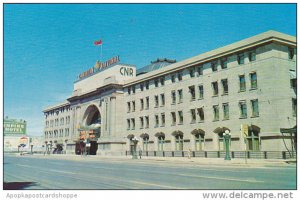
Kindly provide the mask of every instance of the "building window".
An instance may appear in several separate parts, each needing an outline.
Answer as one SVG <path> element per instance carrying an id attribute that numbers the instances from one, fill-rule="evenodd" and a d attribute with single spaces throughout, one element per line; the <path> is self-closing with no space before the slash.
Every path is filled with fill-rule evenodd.
<path id="1" fill-rule="evenodd" d="M 175 150 L 182 151 L 183 149 L 183 135 L 176 135 L 175 137 L 175 141 L 176 145 L 175 146 Z"/>
<path id="2" fill-rule="evenodd" d="M 172 100 L 172 104 L 175 104 L 176 102 L 176 93 L 177 92 L 173 91 L 171 93 Z"/>
<path id="3" fill-rule="evenodd" d="M 288 48 L 288 55 L 290 60 L 292 60 L 294 57 L 295 53 L 295 49 L 293 48 Z"/>
<path id="4" fill-rule="evenodd" d="M 191 109 L 190 111 L 191 115 L 191 123 L 195 123 L 196 121 L 196 110 L 195 109 Z"/>
<path id="5" fill-rule="evenodd" d="M 141 109 L 139 110 L 144 110 L 144 99 L 140 99 Z"/>
<path id="6" fill-rule="evenodd" d="M 133 117 L 131 120 L 132 128 L 133 131 L 135 128 L 135 119 Z"/>
<path id="7" fill-rule="evenodd" d="M 221 82 L 223 90 L 223 95 L 227 95 L 228 93 L 228 80 L 226 79 L 222 79 Z"/>
<path id="8" fill-rule="evenodd" d="M 127 119 L 127 130 L 130 130 L 130 119 Z"/>
<path id="9" fill-rule="evenodd" d="M 132 101 L 132 112 L 135 112 L 135 101 Z"/>
<path id="10" fill-rule="evenodd" d="M 249 53 L 249 61 L 251 62 L 256 60 L 256 54 L 255 50 L 251 51 Z"/>
<path id="11" fill-rule="evenodd" d="M 155 127 L 158 127 L 159 125 L 159 116 L 157 115 L 155 115 Z"/>
<path id="12" fill-rule="evenodd" d="M 218 121 L 219 119 L 219 106 L 218 105 L 214 105 L 213 107 L 214 121 Z"/>
<path id="13" fill-rule="evenodd" d="M 198 87 L 199 91 L 199 99 L 203 99 L 204 97 L 204 90 L 203 85 L 199 85 Z"/>
<path id="14" fill-rule="evenodd" d="M 195 86 L 189 86 L 190 100 L 193 101 L 194 101 L 196 97 L 195 96 Z"/>
<path id="15" fill-rule="evenodd" d="M 216 72 L 218 70 L 217 67 L 217 61 L 213 61 L 212 63 L 211 61 L 211 68 L 213 72 Z"/>
<path id="16" fill-rule="evenodd" d="M 253 151 L 258 151 L 260 150 L 259 141 L 259 133 L 254 131 L 249 130 L 247 140 L 247 146 L 248 150 Z"/>
<path id="17" fill-rule="evenodd" d="M 178 81 L 182 81 L 182 71 L 181 71 L 180 72 L 179 71 L 177 75 Z"/>
<path id="18" fill-rule="evenodd" d="M 295 116 L 297 115 L 297 99 L 296 98 L 292 98 L 292 108 L 293 114 L 292 112 L 293 116 Z"/>
<path id="19" fill-rule="evenodd" d="M 179 99 L 178 98 L 179 102 L 177 103 L 182 103 L 183 101 L 183 93 L 181 88 L 179 91 L 178 89 L 178 93 Z"/>
<path id="20" fill-rule="evenodd" d="M 257 76 L 256 72 L 251 72 L 253 73 L 250 73 L 251 87 L 251 89 L 257 89 Z"/>
<path id="21" fill-rule="evenodd" d="M 203 75 L 203 66 L 199 66 L 197 69 L 198 75 L 199 76 Z"/>
<path id="22" fill-rule="evenodd" d="M 160 77 L 160 82 L 161 86 L 164 86 L 165 80 L 165 78 L 164 77 Z"/>
<path id="23" fill-rule="evenodd" d="M 171 123 L 172 126 L 176 125 L 176 113 L 175 112 L 171 112 L 172 124 Z"/>
<path id="24" fill-rule="evenodd" d="M 149 81 L 146 81 L 145 84 L 146 91 L 147 90 L 149 89 Z"/>
<path id="25" fill-rule="evenodd" d="M 202 107 L 200 108 L 197 109 L 197 110 L 199 118 L 199 122 L 203 122 L 204 120 L 204 108 Z"/>
<path id="26" fill-rule="evenodd" d="M 164 94 L 160 94 L 161 102 L 161 106 L 165 106 L 165 95 Z"/>
<path id="27" fill-rule="evenodd" d="M 157 79 L 154 80 L 155 87 L 158 87 L 159 85 L 159 80 Z"/>
<path id="28" fill-rule="evenodd" d="M 155 95 L 155 108 L 157 108 L 159 104 L 159 102 L 158 95 Z"/>
<path id="29" fill-rule="evenodd" d="M 242 92 L 246 91 L 246 84 L 245 79 L 245 75 L 240 75 L 239 78 L 240 88 L 240 92 Z"/>
<path id="30" fill-rule="evenodd" d="M 163 151 L 164 150 L 165 136 L 159 136 L 158 139 L 158 151 Z"/>
<path id="31" fill-rule="evenodd" d="M 135 85 L 133 85 L 132 88 L 132 93 L 135 94 Z"/>
<path id="32" fill-rule="evenodd" d="M 145 116 L 146 125 L 145 128 L 149 128 L 149 116 Z"/>
<path id="33" fill-rule="evenodd" d="M 191 78 L 195 77 L 195 68 L 193 67 L 189 69 L 189 73 Z"/>
<path id="34" fill-rule="evenodd" d="M 244 53 L 240 54 L 237 56 L 238 65 L 239 64 L 244 64 Z"/>
<path id="35" fill-rule="evenodd" d="M 229 118 L 229 104 L 228 103 L 224 103 L 223 106 L 223 118 L 224 120 L 228 120 Z"/>
<path id="36" fill-rule="evenodd" d="M 224 140 L 223 133 L 218 133 L 218 143 L 219 151 L 224 151 L 225 150 L 224 145 Z"/>
<path id="37" fill-rule="evenodd" d="M 252 117 L 258 117 L 259 116 L 259 112 L 258 99 L 254 99 L 256 100 L 251 100 L 252 113 Z"/>
<path id="38" fill-rule="evenodd" d="M 171 79 L 172 83 L 175 83 L 176 81 L 176 77 L 173 73 L 173 75 L 171 75 Z"/>
<path id="39" fill-rule="evenodd" d="M 149 97 L 146 97 L 146 110 L 150 109 L 149 108 Z"/>
<path id="40" fill-rule="evenodd" d="M 69 135 L 69 128 L 66 128 L 65 131 L 65 136 L 68 137 Z"/>
<path id="41" fill-rule="evenodd" d="M 291 80 L 290 78 L 290 83 L 291 87 L 294 91 L 295 93 L 297 90 L 297 79 L 296 78 L 292 78 Z"/>
<path id="42" fill-rule="evenodd" d="M 240 118 L 247 118 L 247 108 L 246 101 L 241 101 L 239 102 L 240 112 Z"/>
<path id="43" fill-rule="evenodd" d="M 222 69 L 226 69 L 227 67 L 227 58 L 223 58 L 219 61 L 221 62 L 221 67 Z"/>
<path id="44" fill-rule="evenodd" d="M 213 96 L 217 96 L 218 94 L 218 82 L 212 82 Z"/>
<path id="45" fill-rule="evenodd" d="M 195 135 L 195 150 L 198 151 L 202 151 L 204 146 L 204 135 L 202 134 L 199 134 Z"/>
<path id="46" fill-rule="evenodd" d="M 183 112 L 182 111 L 178 111 L 179 121 L 178 125 L 179 124 L 183 124 Z"/>
<path id="47" fill-rule="evenodd" d="M 129 102 L 127 102 L 127 112 L 130 112 L 131 110 L 131 103 Z"/>
<path id="48" fill-rule="evenodd" d="M 140 85 L 140 90 L 143 91 L 144 89 L 144 84 L 142 82 Z"/>
<path id="49" fill-rule="evenodd" d="M 140 117 L 140 129 L 143 129 L 144 127 L 144 118 L 142 117 Z"/>
<path id="50" fill-rule="evenodd" d="M 164 127 L 165 125 L 165 113 L 161 113 L 161 126 Z"/>
<path id="51" fill-rule="evenodd" d="M 144 137 L 143 140 L 143 151 L 148 151 L 148 147 L 149 139 L 148 137 Z"/>

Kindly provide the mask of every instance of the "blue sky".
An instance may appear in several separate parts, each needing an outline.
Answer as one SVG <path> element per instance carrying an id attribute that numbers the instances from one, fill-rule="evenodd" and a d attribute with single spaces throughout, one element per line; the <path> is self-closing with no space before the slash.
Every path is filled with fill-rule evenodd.
<path id="1" fill-rule="evenodd" d="M 78 74 L 93 66 L 96 61 L 100 59 L 100 49 L 92 44 L 96 40 L 103 39 L 103 61 L 119 54 L 122 63 L 133 64 L 138 68 L 146 65 L 159 57 L 165 57 L 179 61 L 234 42 L 267 31 L 271 29 L 296 36 L 296 4 L 290 4 L 140 4 L 6 4 L 4 8 L 4 115 L 11 118 L 24 119 L 28 122 L 28 135 L 42 135 L 44 122 L 42 110 L 46 107 L 63 101 L 72 94 L 74 80 Z"/>

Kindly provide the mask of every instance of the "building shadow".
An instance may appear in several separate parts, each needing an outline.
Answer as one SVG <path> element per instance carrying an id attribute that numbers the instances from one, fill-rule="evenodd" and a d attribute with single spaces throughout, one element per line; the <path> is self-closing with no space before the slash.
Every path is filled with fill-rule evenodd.
<path id="1" fill-rule="evenodd" d="M 4 182 L 3 186 L 3 190 L 20 190 L 25 189 L 29 187 L 37 185 L 35 182 Z"/>

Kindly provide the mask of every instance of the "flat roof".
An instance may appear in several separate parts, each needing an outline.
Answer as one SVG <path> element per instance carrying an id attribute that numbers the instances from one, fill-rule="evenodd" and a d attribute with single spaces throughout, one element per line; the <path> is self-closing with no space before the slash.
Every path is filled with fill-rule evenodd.
<path id="1" fill-rule="evenodd" d="M 272 42 L 276 41 L 282 43 L 293 46 L 296 46 L 296 37 L 275 31 L 271 30 L 266 32 L 265 32 L 234 43 L 216 49 L 178 62 L 164 67 L 138 76 L 125 82 L 124 87 L 148 80 L 157 77 L 174 72 L 186 67 L 204 63 L 218 58 L 251 48 L 268 42 Z"/>

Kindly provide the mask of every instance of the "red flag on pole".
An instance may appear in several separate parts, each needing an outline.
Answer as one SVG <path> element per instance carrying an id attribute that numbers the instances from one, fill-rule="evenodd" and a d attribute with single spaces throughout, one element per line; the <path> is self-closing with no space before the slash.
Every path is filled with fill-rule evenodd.
<path id="1" fill-rule="evenodd" d="M 95 40 L 94 45 L 102 45 L 102 39 L 98 40 L 100 41 L 96 41 Z"/>

